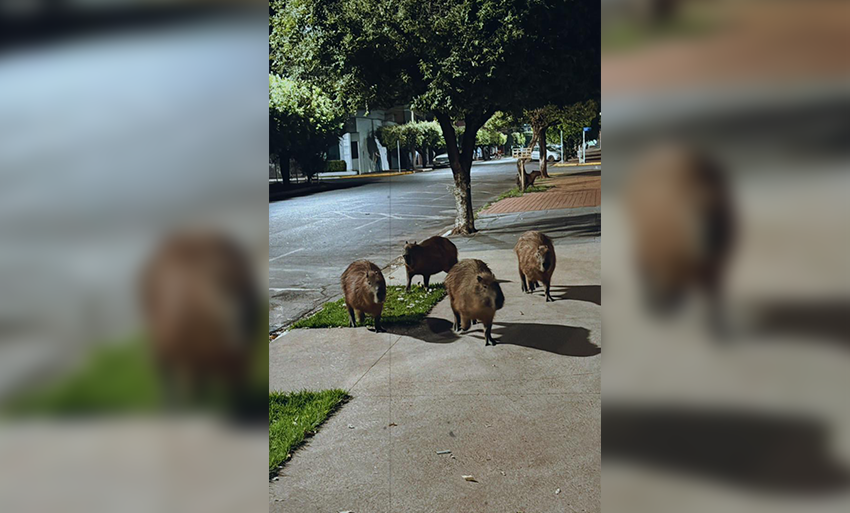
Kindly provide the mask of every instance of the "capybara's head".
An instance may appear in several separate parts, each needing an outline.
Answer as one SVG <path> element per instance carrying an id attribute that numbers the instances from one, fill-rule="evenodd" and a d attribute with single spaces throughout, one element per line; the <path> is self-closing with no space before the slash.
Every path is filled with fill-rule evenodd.
<path id="1" fill-rule="evenodd" d="M 503 307 L 505 298 L 499 284 L 493 276 L 488 274 L 478 274 L 475 291 L 476 296 L 480 298 L 485 307 L 492 308 L 498 310 Z"/>
<path id="2" fill-rule="evenodd" d="M 553 256 L 549 246 L 545 245 L 538 245 L 535 256 L 536 258 L 538 269 L 541 273 L 547 273 L 551 269 L 553 261 Z"/>
<path id="3" fill-rule="evenodd" d="M 413 265 L 413 254 L 417 245 L 416 241 L 409 242 L 405 241 L 403 256 L 406 265 L 411 266 Z"/>
<path id="4" fill-rule="evenodd" d="M 376 303 L 383 303 L 386 297 L 386 287 L 385 280 L 379 271 L 369 270 L 366 273 L 366 283 L 373 296 L 373 301 Z"/>

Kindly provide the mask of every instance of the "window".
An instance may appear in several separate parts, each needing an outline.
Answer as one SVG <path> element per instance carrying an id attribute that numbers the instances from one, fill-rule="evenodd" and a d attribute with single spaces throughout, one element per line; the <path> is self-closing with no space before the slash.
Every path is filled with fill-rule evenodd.
<path id="1" fill-rule="evenodd" d="M 359 159 L 358 142 L 356 141 L 352 141 L 351 144 L 351 158 L 354 159 Z"/>

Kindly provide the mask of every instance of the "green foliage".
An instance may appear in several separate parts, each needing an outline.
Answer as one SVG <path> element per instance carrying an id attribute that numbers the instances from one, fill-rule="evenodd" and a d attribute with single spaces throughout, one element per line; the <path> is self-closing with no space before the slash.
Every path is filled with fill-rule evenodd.
<path id="1" fill-rule="evenodd" d="M 278 467 L 284 463 L 295 449 L 302 444 L 306 436 L 312 435 L 325 420 L 345 402 L 350 398 L 346 391 L 339 389 L 333 389 L 316 392 L 304 390 L 299 392 L 286 393 L 280 392 L 270 392 L 268 409 L 269 415 L 269 470 L 270 476 L 277 473 Z"/>
<path id="2" fill-rule="evenodd" d="M 511 134 L 511 138 L 513 142 L 514 145 L 519 146 L 524 146 L 526 143 L 526 137 L 524 133 L 520 132 L 514 132 L 512 133 Z"/>
<path id="3" fill-rule="evenodd" d="M 382 145 L 388 148 L 396 148 L 398 143 L 402 148 L 410 150 L 426 148 L 430 148 L 437 149 L 445 146 L 440 128 L 438 123 L 433 122 L 413 122 L 400 125 L 385 125 L 377 129 L 376 134 Z"/>
<path id="4" fill-rule="evenodd" d="M 560 141 L 560 132 L 563 131 L 565 148 L 574 148 L 581 144 L 583 127 L 592 127 L 586 136 L 587 141 L 597 138 L 599 133 L 599 109 L 598 104 L 594 99 L 573 104 L 561 110 L 551 126 L 547 134 L 548 141 Z"/>
<path id="5" fill-rule="evenodd" d="M 446 296 L 444 285 L 431 283 L 427 290 L 420 286 L 412 286 L 409 292 L 402 286 L 388 286 L 381 322 L 383 326 L 396 325 L 415 324 L 422 320 L 433 307 Z M 336 301 L 325 303 L 320 311 L 293 324 L 291 328 L 314 328 L 347 327 L 349 323 L 349 316 L 343 298 Z M 365 325 L 374 326 L 374 320 L 367 315 Z"/>
<path id="6" fill-rule="evenodd" d="M 343 134 L 343 125 L 348 113 L 317 87 L 304 82 L 269 74 L 269 152 L 279 158 L 295 158 L 308 175 L 324 169 L 323 162 L 327 148 Z"/>
<path id="7" fill-rule="evenodd" d="M 331 172 L 342 172 L 346 171 L 346 162 L 342 160 L 328 160 L 326 164 L 326 171 Z"/>

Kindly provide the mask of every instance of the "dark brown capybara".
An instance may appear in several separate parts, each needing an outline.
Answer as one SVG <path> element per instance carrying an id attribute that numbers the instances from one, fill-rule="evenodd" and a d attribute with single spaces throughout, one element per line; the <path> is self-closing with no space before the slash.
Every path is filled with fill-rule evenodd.
<path id="1" fill-rule="evenodd" d="M 491 334 L 492 325 L 496 311 L 503 307 L 505 299 L 499 284 L 490 269 L 483 261 L 475 259 L 466 259 L 459 262 L 451 268 L 445 280 L 445 286 L 450 299 L 450 303 L 454 316 L 454 323 L 453 327 L 456 331 L 467 330 L 473 320 L 481 321 L 485 327 L 485 345 L 496 344 Z"/>
<path id="2" fill-rule="evenodd" d="M 341 280 L 345 304 L 349 314 L 350 327 L 357 327 L 357 321 L 363 324 L 366 313 L 375 319 L 375 332 L 385 332 L 380 322 L 386 294 L 386 282 L 380 269 L 372 262 L 365 260 L 358 260 L 349 265 L 342 275 Z"/>
<path id="3" fill-rule="evenodd" d="M 649 305 L 656 311 L 664 311 L 676 306 L 690 288 L 700 289 L 709 297 L 711 328 L 722 330 L 721 308 L 722 296 L 722 280 L 734 240 L 735 231 L 732 195 L 723 170 L 713 159 L 701 152 L 686 146 L 668 145 L 658 147 L 648 153 L 640 163 L 629 184 L 628 197 L 629 216 L 633 230 L 635 249 L 635 260 Z"/>
<path id="4" fill-rule="evenodd" d="M 458 252 L 456 247 L 449 239 L 435 235 L 418 244 L 414 241 L 405 243 L 403 258 L 405 262 L 407 277 L 407 288 L 409 292 L 413 276 L 422 275 L 425 289 L 429 286 L 430 276 L 441 272 L 448 272 L 458 261 Z"/>
<path id="5" fill-rule="evenodd" d="M 165 382 L 165 391 L 169 402 L 202 402 L 215 385 L 223 385 L 240 412 L 244 414 L 245 396 L 249 386 L 252 356 L 260 343 L 261 309 L 260 293 L 247 254 L 235 243 L 222 234 L 193 232 L 173 235 L 164 242 L 150 259 L 141 276 L 141 301 L 153 349 L 154 360 Z"/>
<path id="6" fill-rule="evenodd" d="M 526 188 L 532 187 L 536 179 L 541 176 L 541 171 L 534 171 L 531 173 L 526 173 L 525 178 L 525 182 Z M 520 177 L 518 175 L 516 178 L 516 186 L 521 187 Z"/>
<path id="7" fill-rule="evenodd" d="M 514 249 L 517 256 L 519 273 L 521 280 L 522 292 L 533 293 L 538 281 L 542 282 L 545 287 L 545 302 L 554 301 L 550 294 L 551 278 L 556 266 L 556 255 L 552 240 L 544 234 L 538 231 L 531 230 L 524 233 L 519 239 Z"/>

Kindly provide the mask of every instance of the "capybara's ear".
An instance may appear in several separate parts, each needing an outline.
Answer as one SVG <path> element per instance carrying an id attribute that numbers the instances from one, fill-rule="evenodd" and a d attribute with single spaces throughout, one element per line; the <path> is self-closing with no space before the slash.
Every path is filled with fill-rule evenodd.
<path id="1" fill-rule="evenodd" d="M 480 282 L 482 282 L 483 281 L 481 276 L 479 275 L 477 276 L 475 277 L 477 277 L 477 281 Z"/>
<path id="2" fill-rule="evenodd" d="M 406 245 L 410 243 L 406 240 L 404 243 Z"/>

